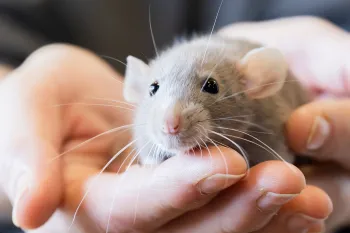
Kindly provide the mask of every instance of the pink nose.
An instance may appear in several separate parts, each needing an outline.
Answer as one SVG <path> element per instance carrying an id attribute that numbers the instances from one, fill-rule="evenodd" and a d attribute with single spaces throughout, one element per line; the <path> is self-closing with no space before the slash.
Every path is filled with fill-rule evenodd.
<path id="1" fill-rule="evenodd" d="M 175 115 L 175 116 L 168 117 L 165 121 L 163 128 L 164 133 L 171 134 L 177 134 L 179 132 L 180 126 L 180 117 L 179 115 Z"/>

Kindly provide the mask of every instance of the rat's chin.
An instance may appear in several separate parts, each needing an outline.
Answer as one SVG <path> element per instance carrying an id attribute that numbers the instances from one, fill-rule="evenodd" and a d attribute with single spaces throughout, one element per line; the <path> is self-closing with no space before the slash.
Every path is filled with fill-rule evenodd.
<path id="1" fill-rule="evenodd" d="M 162 148 L 164 150 L 172 154 L 176 154 L 188 152 L 189 151 L 197 146 L 198 146 L 196 142 L 183 142 L 177 138 L 175 137 L 171 137 L 173 138 L 163 138 L 163 140 L 159 140 L 156 144 Z"/>

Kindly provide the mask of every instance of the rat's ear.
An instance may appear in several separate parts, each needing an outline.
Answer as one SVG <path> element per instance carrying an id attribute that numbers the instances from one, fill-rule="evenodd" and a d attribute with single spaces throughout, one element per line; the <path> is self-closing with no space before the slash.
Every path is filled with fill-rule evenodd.
<path id="1" fill-rule="evenodd" d="M 246 85 L 246 92 L 251 98 L 255 99 L 264 98 L 272 95 L 279 91 L 282 87 L 287 76 L 288 72 L 288 67 L 283 55 L 279 50 L 272 48 L 261 47 L 263 48 L 257 48 L 252 50 L 245 55 L 238 64 L 238 67 L 241 73 L 242 72 L 244 76 L 243 81 Z"/>
<path id="2" fill-rule="evenodd" d="M 125 100 L 132 103 L 138 103 L 141 99 L 143 95 L 148 89 L 147 84 L 148 86 L 149 78 L 149 66 L 139 59 L 132 56 L 128 56 L 127 59 L 127 65 L 125 75 L 125 77 L 123 93 Z"/>

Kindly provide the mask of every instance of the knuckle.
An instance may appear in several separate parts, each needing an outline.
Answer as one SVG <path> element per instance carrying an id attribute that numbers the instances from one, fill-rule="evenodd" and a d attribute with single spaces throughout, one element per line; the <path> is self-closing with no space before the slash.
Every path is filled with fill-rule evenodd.
<path id="1" fill-rule="evenodd" d="M 49 72 L 53 70 L 60 70 L 65 67 L 71 67 L 76 64 L 77 61 L 81 61 L 86 57 L 86 55 L 90 53 L 86 50 L 77 46 L 68 44 L 60 43 L 54 43 L 52 44 L 44 45 L 33 52 L 25 61 L 21 67 L 22 69 L 26 69 L 26 73 L 28 68 L 29 68 L 35 72 L 39 67 L 42 74 L 44 72 Z M 38 75 L 37 73 L 34 74 Z"/>
<path id="2" fill-rule="evenodd" d="M 32 53 L 30 57 L 45 57 L 45 59 L 50 59 L 48 60 L 55 59 L 63 59 L 67 57 L 73 52 L 77 50 L 78 48 L 72 45 L 60 43 L 53 43 L 55 44 L 51 44 L 45 45 L 41 47 Z"/>
<path id="3" fill-rule="evenodd" d="M 223 233 L 236 233 L 243 232 L 239 227 L 235 226 L 236 225 L 232 223 L 232 219 L 230 218 L 225 218 L 227 219 L 223 219 L 222 221 L 220 232 Z"/>
<path id="4" fill-rule="evenodd" d="M 223 233 L 235 233 L 250 232 L 254 232 L 261 229 L 268 223 L 270 219 L 265 219 L 265 221 L 258 222 L 254 222 L 253 218 L 249 221 L 247 221 L 247 218 L 239 217 L 237 219 L 233 219 L 231 214 L 230 216 L 222 217 L 221 219 L 220 232 Z"/>
<path id="5" fill-rule="evenodd" d="M 300 16 L 298 20 L 300 26 L 302 27 L 313 28 L 313 30 L 326 33 L 329 33 L 328 29 L 329 30 L 333 30 L 337 28 L 332 22 L 324 18 L 319 17 L 315 16 Z"/>

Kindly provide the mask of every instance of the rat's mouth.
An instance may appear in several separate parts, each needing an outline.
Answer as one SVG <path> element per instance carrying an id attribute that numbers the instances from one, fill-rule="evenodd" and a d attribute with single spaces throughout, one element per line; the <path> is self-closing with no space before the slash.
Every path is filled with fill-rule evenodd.
<path id="1" fill-rule="evenodd" d="M 170 136 L 157 138 L 157 143 L 163 150 L 168 151 L 168 152 L 173 154 L 182 153 L 186 153 L 192 151 L 194 148 L 199 146 L 197 142 L 192 138 L 194 137 L 181 137 L 181 135 L 172 135 Z"/>

